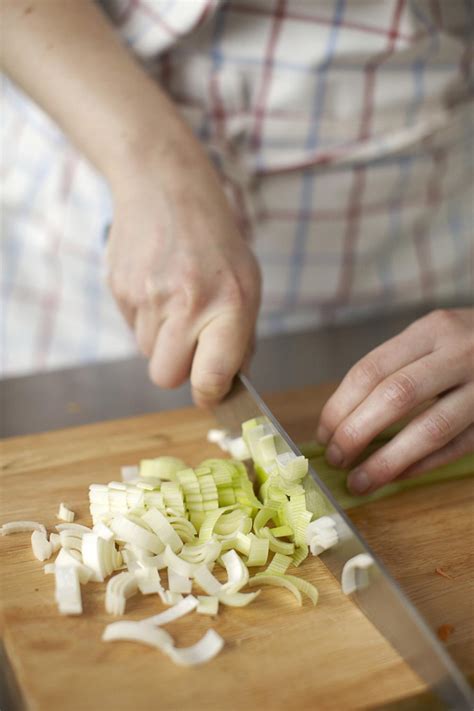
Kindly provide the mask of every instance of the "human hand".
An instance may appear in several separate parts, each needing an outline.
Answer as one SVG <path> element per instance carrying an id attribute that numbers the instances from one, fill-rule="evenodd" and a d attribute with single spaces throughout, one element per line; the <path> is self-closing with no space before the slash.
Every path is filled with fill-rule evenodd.
<path id="1" fill-rule="evenodd" d="M 185 135 L 175 149 L 155 154 L 152 150 L 136 172 L 128 175 L 126 185 L 117 189 L 114 222 L 110 232 L 108 254 L 109 284 L 122 312 L 135 333 L 139 348 L 149 359 L 149 375 L 157 385 L 167 388 L 178 387 L 190 374 L 193 397 L 197 405 L 206 406 L 221 399 L 230 387 L 233 377 L 250 357 L 260 298 L 260 272 L 251 250 L 237 229 L 232 213 L 212 168 L 198 146 Z"/>
<path id="2" fill-rule="evenodd" d="M 316 438 L 323 444 L 328 444 L 326 455 L 329 462 L 338 467 L 349 467 L 371 441 L 387 427 L 410 414 L 416 408 L 423 405 L 428 406 L 413 418 L 397 435 L 356 467 L 348 476 L 348 486 L 354 494 L 367 494 L 395 479 L 414 476 L 474 451 L 474 309 L 437 310 L 411 324 L 405 331 L 378 347 L 355 364 L 325 406 L 321 415 Z"/>

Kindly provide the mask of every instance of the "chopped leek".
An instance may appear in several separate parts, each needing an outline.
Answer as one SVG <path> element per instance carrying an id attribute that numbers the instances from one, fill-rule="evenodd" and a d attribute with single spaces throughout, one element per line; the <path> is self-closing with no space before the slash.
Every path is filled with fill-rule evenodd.
<path id="1" fill-rule="evenodd" d="M 44 525 L 37 522 L 29 521 L 14 521 L 3 524 L 0 528 L 0 536 L 8 535 L 19 532 L 38 531 L 42 533 L 46 536 L 47 534 L 46 529 Z"/>
<path id="2" fill-rule="evenodd" d="M 198 605 L 196 609 L 197 613 L 207 615 L 214 616 L 218 614 L 219 602 L 219 598 L 215 596 L 198 596 Z"/>
<path id="3" fill-rule="evenodd" d="M 166 631 L 156 626 L 140 622 L 126 621 L 117 621 L 117 622 L 107 625 L 102 636 L 103 641 L 123 640 L 140 642 L 164 651 L 173 646 L 173 639 Z"/>
<path id="4" fill-rule="evenodd" d="M 69 509 L 62 501 L 59 506 L 57 517 L 60 519 L 69 523 L 73 522 L 75 516 L 74 512 Z"/>
<path id="5" fill-rule="evenodd" d="M 301 607 L 302 604 L 302 600 L 300 592 L 292 580 L 287 580 L 290 576 L 270 575 L 262 573 L 255 576 L 249 580 L 249 586 L 252 587 L 263 585 L 269 585 L 286 588 L 290 592 L 291 592 Z"/>
<path id="6" fill-rule="evenodd" d="M 54 570 L 55 578 L 55 597 L 58 607 L 60 613 L 66 615 L 75 615 L 82 614 L 82 602 L 78 570 L 72 566 L 60 566 L 56 565 Z"/>
<path id="7" fill-rule="evenodd" d="M 222 554 L 222 563 L 223 561 L 228 577 L 228 581 L 221 587 L 221 593 L 236 593 L 246 584 L 249 578 L 249 574 L 248 569 L 234 549 Z"/>
<path id="8" fill-rule="evenodd" d="M 48 560 L 52 556 L 53 550 L 53 546 L 48 540 L 46 535 L 42 531 L 34 530 L 31 537 L 31 542 L 33 553 L 36 559 L 42 561 Z"/>
<path id="9" fill-rule="evenodd" d="M 214 630 L 209 629 L 201 639 L 195 645 L 185 648 L 168 647 L 167 652 L 171 658 L 176 664 L 184 666 L 193 666 L 207 662 L 218 654 L 221 650 L 224 644 L 224 640 Z"/>
<path id="10" fill-rule="evenodd" d="M 169 609 L 163 612 L 148 618 L 143 619 L 139 622 L 157 626 L 161 626 L 169 623 L 191 612 L 198 607 L 198 599 L 192 595 L 188 595 L 186 597 Z"/>
<path id="11" fill-rule="evenodd" d="M 342 571 L 341 582 L 342 591 L 348 596 L 357 590 L 361 590 L 369 585 L 369 570 L 373 564 L 373 559 L 369 554 L 361 553 L 348 560 L 345 564 Z"/>
<path id="12" fill-rule="evenodd" d="M 105 606 L 108 613 L 117 616 L 125 613 L 126 600 L 137 592 L 138 588 L 136 577 L 132 573 L 124 572 L 111 577 L 107 585 Z"/>

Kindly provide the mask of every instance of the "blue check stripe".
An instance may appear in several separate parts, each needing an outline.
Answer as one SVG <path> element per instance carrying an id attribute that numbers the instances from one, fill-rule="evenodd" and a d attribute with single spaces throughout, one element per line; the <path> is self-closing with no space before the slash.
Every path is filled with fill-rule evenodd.
<path id="1" fill-rule="evenodd" d="M 308 216 L 312 209 L 315 198 L 315 170 L 304 170 L 302 180 L 299 214 L 290 265 L 287 294 L 285 304 L 287 309 L 291 308 L 297 300 L 310 228 L 310 223 Z M 324 60 L 317 70 L 316 85 L 310 123 L 310 128 L 306 142 L 306 148 L 308 152 L 313 151 L 318 147 L 320 124 L 323 115 L 327 76 L 336 48 L 339 29 L 342 21 L 345 7 L 345 0 L 338 0 L 336 5 L 331 29 L 329 35 Z"/>

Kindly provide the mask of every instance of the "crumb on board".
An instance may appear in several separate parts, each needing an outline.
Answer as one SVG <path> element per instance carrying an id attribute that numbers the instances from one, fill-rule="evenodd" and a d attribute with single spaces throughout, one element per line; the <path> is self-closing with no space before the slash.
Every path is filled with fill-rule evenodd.
<path id="1" fill-rule="evenodd" d="M 437 635 L 440 640 L 444 642 L 447 641 L 450 636 L 454 632 L 455 628 L 453 625 L 449 624 L 444 624 L 437 628 Z"/>
<path id="2" fill-rule="evenodd" d="M 452 575 L 449 574 L 440 567 L 438 567 L 435 569 L 435 573 L 447 579 L 452 580 L 454 579 Z"/>

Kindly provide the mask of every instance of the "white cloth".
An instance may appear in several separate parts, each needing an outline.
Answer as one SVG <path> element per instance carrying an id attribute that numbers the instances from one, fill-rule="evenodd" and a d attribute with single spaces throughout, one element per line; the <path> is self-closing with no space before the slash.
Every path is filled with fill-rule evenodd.
<path id="1" fill-rule="evenodd" d="M 266 334 L 307 328 L 408 305 L 466 298 L 472 291 L 473 199 L 472 133 L 473 129 L 472 66 L 468 63 L 472 40 L 472 4 L 458 0 L 447 3 L 395 0 L 254 0 L 104 0 L 103 4 L 122 37 L 150 73 L 168 90 L 219 169 L 239 223 L 252 243 L 261 264 L 264 282 L 259 331 Z M 107 186 L 46 116 L 6 81 L 4 85 L 4 163 L 2 177 L 2 372 L 10 374 L 122 356 L 134 351 L 133 341 L 102 279 L 105 235 L 112 216 Z"/>

